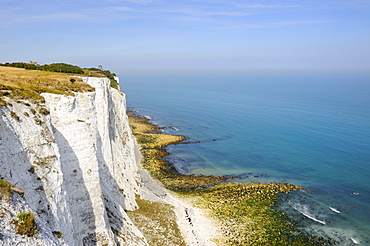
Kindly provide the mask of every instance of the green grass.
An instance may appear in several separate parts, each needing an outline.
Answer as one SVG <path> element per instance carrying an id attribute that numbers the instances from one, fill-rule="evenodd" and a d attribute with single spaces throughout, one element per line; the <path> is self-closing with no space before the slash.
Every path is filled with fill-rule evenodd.
<path id="1" fill-rule="evenodd" d="M 19 213 L 16 217 L 18 218 L 15 220 L 13 220 L 13 222 L 16 226 L 16 230 L 18 234 L 23 235 L 29 236 L 30 237 L 34 236 L 36 232 L 37 226 L 34 220 L 35 220 L 35 216 L 30 212 L 25 212 L 27 213 Z"/>
<path id="2" fill-rule="evenodd" d="M 73 92 L 89 92 L 94 91 L 94 88 L 83 82 L 82 79 L 76 77 L 72 79 L 71 74 L 60 73 L 36 70 L 27 70 L 22 68 L 6 67 L 0 66 L 0 98 L 5 97 L 16 99 L 23 99 L 35 102 L 43 102 L 43 97 L 39 94 L 44 93 L 49 93 L 69 95 L 74 95 Z M 0 102 L 1 106 L 5 104 L 3 98 Z"/>
<path id="3" fill-rule="evenodd" d="M 53 234 L 59 238 L 62 238 L 62 232 L 60 231 L 53 231 Z"/>

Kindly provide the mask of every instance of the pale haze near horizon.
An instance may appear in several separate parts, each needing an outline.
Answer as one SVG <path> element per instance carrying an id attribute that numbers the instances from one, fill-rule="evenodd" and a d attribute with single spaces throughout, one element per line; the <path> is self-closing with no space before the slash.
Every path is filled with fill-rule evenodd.
<path id="1" fill-rule="evenodd" d="M 108 69 L 207 68 L 370 68 L 370 0 L 339 0 L 320 1 L 316 0 L 256 1 L 191 0 L 187 1 L 151 0 L 136 0 L 62 1 L 52 0 L 48 1 L 32 0 L 26 1 L 0 0 L 0 62 L 35 61 L 41 64 L 59 62 L 64 62 L 86 67 L 96 67 L 100 65 Z"/>

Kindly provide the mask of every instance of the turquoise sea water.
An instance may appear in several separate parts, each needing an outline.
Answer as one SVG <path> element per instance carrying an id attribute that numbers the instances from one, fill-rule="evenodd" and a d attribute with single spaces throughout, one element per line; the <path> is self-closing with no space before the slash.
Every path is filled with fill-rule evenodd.
<path id="1" fill-rule="evenodd" d="M 124 70 L 117 72 L 121 80 L 121 90 L 126 93 L 128 106 L 142 114 L 151 117 L 154 122 L 162 126 L 172 126 L 167 132 L 189 136 L 193 141 L 217 139 L 221 140 L 195 144 L 170 146 L 169 150 L 172 154 L 170 158 L 178 170 L 184 173 L 223 175 L 239 175 L 235 181 L 248 182 L 286 182 L 305 187 L 308 191 L 298 192 L 282 204 L 281 209 L 293 218 L 301 220 L 303 228 L 311 233 L 330 236 L 338 240 L 341 245 L 370 245 L 370 71 L 356 70 Z"/>

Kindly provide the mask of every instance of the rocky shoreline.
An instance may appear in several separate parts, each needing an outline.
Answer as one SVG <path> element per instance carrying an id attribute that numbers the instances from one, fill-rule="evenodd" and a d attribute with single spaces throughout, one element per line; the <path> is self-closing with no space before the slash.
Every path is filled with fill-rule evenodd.
<path id="1" fill-rule="evenodd" d="M 153 178 L 153 173 L 149 172 L 154 169 L 146 169 L 142 167 L 139 171 L 141 179 L 140 185 L 141 187 L 141 199 L 151 202 L 171 205 L 172 209 L 176 216 L 175 220 L 183 240 L 183 244 L 175 243 L 170 239 L 163 239 L 164 245 L 189 245 L 212 246 L 219 245 L 215 242 L 223 236 L 216 221 L 206 214 L 206 210 L 195 207 L 193 198 L 185 197 L 178 193 L 172 191 L 157 179 Z M 155 148 L 158 146 L 164 147 L 170 143 L 177 144 L 189 138 L 184 136 L 170 135 L 160 133 L 161 127 L 150 123 L 148 118 L 138 115 L 132 111 L 127 111 L 129 118 L 131 128 L 139 143 L 138 146 L 142 152 L 141 160 L 143 164 L 148 163 L 147 156 L 148 146 Z M 144 133 L 150 136 L 155 135 L 158 141 L 151 141 L 145 142 L 142 135 L 140 138 L 138 131 Z M 163 150 L 157 150 L 156 155 L 159 155 L 163 158 L 170 153 Z M 181 177 L 187 177 L 187 175 L 179 175 L 176 170 L 171 168 L 170 172 Z M 211 182 L 215 182 L 213 177 L 209 177 Z M 179 186 L 172 186 L 176 191 Z M 147 136 L 146 140 L 154 140 Z M 131 213 L 128 214 L 134 222 Z M 147 239 L 153 236 L 148 234 Z M 204 185 L 204 181 L 199 183 Z M 155 243 L 155 245 L 160 245 L 160 243 Z M 149 233 L 153 234 L 153 230 Z"/>
<path id="2" fill-rule="evenodd" d="M 167 203 L 173 205 L 177 218 L 178 225 L 187 245 L 195 244 L 200 245 L 336 245 L 331 239 L 308 235 L 299 229 L 298 222 L 290 220 L 285 214 L 277 210 L 276 206 L 282 197 L 287 197 L 292 192 L 304 192 L 302 188 L 287 183 L 279 184 L 272 183 L 268 184 L 253 183 L 248 184 L 225 182 L 233 177 L 217 176 L 200 176 L 179 174 L 172 164 L 163 159 L 170 154 L 164 148 L 169 144 L 195 143 L 187 140 L 190 138 L 184 136 L 165 134 L 160 131 L 161 127 L 154 124 L 146 117 L 141 116 L 133 111 L 127 111 L 131 129 L 141 147 L 143 170 L 140 171 L 142 180 L 143 198 L 151 201 Z"/>

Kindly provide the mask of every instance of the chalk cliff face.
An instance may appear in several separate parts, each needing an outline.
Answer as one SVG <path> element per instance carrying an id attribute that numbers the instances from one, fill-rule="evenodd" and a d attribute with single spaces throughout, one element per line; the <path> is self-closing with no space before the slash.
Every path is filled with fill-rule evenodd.
<path id="1" fill-rule="evenodd" d="M 10 221 L 15 213 L 30 211 L 35 214 L 39 230 L 37 237 L 30 238 L 15 234 L 13 223 L 0 222 L 1 239 L 4 243 L 17 241 L 37 245 L 148 245 L 141 233 L 131 222 L 125 211 L 137 208 L 135 197 L 140 194 L 138 167 L 138 152 L 127 120 L 125 94 L 110 87 L 110 79 L 100 78 L 82 78 L 85 82 L 96 88 L 95 92 L 78 93 L 74 96 L 68 96 L 52 94 L 44 94 L 45 106 L 7 100 L 12 104 L 0 108 L 0 174 L 4 179 L 24 190 L 23 197 L 16 193 L 7 205 L 2 201 L 0 213 Z M 62 238 L 58 239 L 53 232 L 62 232 Z"/>

